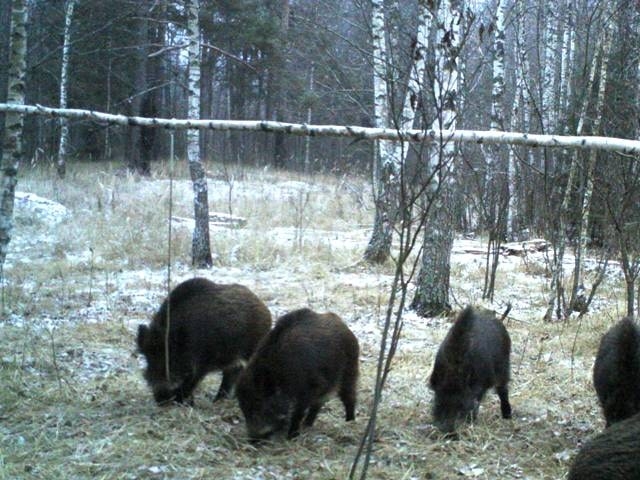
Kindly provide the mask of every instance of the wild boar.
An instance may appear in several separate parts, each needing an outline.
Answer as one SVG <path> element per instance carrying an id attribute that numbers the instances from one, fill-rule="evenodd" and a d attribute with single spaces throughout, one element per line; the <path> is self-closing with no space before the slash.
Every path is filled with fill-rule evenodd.
<path id="1" fill-rule="evenodd" d="M 430 387 L 434 392 L 433 415 L 435 424 L 443 433 L 454 434 L 457 422 L 476 418 L 480 404 L 487 390 L 494 387 L 499 397 L 502 417 L 506 419 L 511 418 L 511 408 L 508 397 L 508 385 L 510 378 L 510 338 L 504 324 L 491 313 L 467 307 L 461 312 L 438 349 L 433 370 L 430 379 Z"/>
<path id="2" fill-rule="evenodd" d="M 593 370 L 594 387 L 603 410 L 607 426 L 640 412 L 640 330 L 630 317 L 625 317 L 615 325 L 602 337 Z"/>
<path id="3" fill-rule="evenodd" d="M 347 422 L 355 419 L 356 390 L 359 368 L 359 345 L 356 337 L 342 320 L 336 314 L 330 313 L 319 314 L 307 308 L 303 308 L 288 313 L 279 318 L 274 328 L 264 339 L 238 380 L 237 397 L 246 422 L 249 438 L 254 441 L 267 438 L 272 434 L 288 427 L 288 438 L 298 436 L 303 419 L 305 426 L 312 426 L 321 407 L 332 393 L 336 391 L 344 406 Z"/>
<path id="4" fill-rule="evenodd" d="M 216 284 L 204 278 L 193 278 L 178 285 L 169 294 L 153 317 L 149 326 L 139 325 L 137 337 L 137 347 L 146 359 L 147 365 L 144 376 L 152 390 L 156 403 L 163 404 L 172 401 L 193 404 L 193 392 L 204 376 L 213 371 L 222 370 L 222 381 L 215 400 L 229 396 L 243 365 L 248 360 L 260 341 L 268 332 L 272 323 L 270 311 L 260 299 L 246 287 L 236 284 Z M 169 353 L 169 362 L 166 361 L 166 346 Z M 169 326 L 167 336 L 167 317 Z"/>
<path id="5" fill-rule="evenodd" d="M 575 458 L 569 471 L 568 480 L 627 480 L 640 478 L 640 413 L 627 419 L 617 422 L 589 441 L 582 447 Z"/>

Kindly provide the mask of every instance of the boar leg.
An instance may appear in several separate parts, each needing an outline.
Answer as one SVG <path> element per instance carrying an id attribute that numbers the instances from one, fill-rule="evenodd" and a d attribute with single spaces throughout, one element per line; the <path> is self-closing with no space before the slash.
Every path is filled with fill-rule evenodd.
<path id="1" fill-rule="evenodd" d="M 508 386 L 500 386 L 495 388 L 500 400 L 501 413 L 503 418 L 507 419 L 511 419 L 511 408 L 508 397 Z"/>
<path id="2" fill-rule="evenodd" d="M 182 404 L 186 404 L 193 407 L 194 405 L 194 400 L 192 394 L 192 389 L 189 394 L 186 394 L 184 389 L 182 387 L 177 389 L 176 390 L 174 400 L 177 403 Z"/>
<path id="3" fill-rule="evenodd" d="M 339 396 L 345 408 L 346 421 L 351 421 L 355 419 L 355 411 L 356 397 L 355 393 L 352 388 L 340 390 Z"/>
<path id="4" fill-rule="evenodd" d="M 471 421 L 476 421 L 478 416 L 480 403 L 481 403 L 481 399 L 475 399 L 473 403 L 473 407 L 470 416 Z"/>
<path id="5" fill-rule="evenodd" d="M 224 398 L 230 397 L 237 378 L 243 369 L 242 365 L 234 365 L 223 369 L 222 374 L 222 381 L 216 396 L 214 399 L 214 402 Z"/>
<path id="6" fill-rule="evenodd" d="M 184 378 L 181 386 L 176 389 L 175 396 L 175 401 L 178 403 L 185 403 L 191 406 L 194 406 L 193 392 L 195 388 L 200 381 L 204 375 L 189 375 Z"/>
<path id="7" fill-rule="evenodd" d="M 288 433 L 288 439 L 294 438 L 299 435 L 300 429 L 300 425 L 305 415 L 305 413 L 309 407 L 309 401 L 305 398 L 301 399 L 299 398 L 296 403 L 294 410 L 291 417 L 289 430 Z M 317 411 L 315 413 L 317 416 Z"/>
<path id="8" fill-rule="evenodd" d="M 304 421 L 304 425 L 308 427 L 312 426 L 315 421 L 318 414 L 323 404 L 319 403 L 313 403 L 309 408 L 308 412 Z"/>

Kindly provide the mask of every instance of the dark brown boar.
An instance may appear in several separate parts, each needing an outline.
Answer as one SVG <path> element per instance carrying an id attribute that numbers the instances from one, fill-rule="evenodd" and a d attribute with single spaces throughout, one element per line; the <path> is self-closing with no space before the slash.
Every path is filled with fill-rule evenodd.
<path id="1" fill-rule="evenodd" d="M 640 479 L 640 414 L 636 414 L 628 419 L 615 423 L 585 444 L 578 453 L 573 462 L 568 475 L 568 480 L 623 480 Z"/>
<path id="2" fill-rule="evenodd" d="M 477 416 L 479 405 L 488 389 L 495 387 L 500 400 L 502 418 L 511 418 L 511 408 L 508 397 L 508 383 L 510 379 L 510 338 L 506 329 L 500 320 L 492 313 L 467 307 L 460 314 L 439 347 L 430 379 L 430 387 L 434 392 L 433 415 L 435 424 L 443 433 L 452 434 L 455 430 L 457 423 Z"/>
<path id="3" fill-rule="evenodd" d="M 230 394 L 239 373 L 271 326 L 271 314 L 262 301 L 245 286 L 234 284 L 217 284 L 203 278 L 193 278 L 182 283 L 174 288 L 153 317 L 149 326 L 139 325 L 137 337 L 138 350 L 146 357 L 147 365 L 144 376 L 152 390 L 156 403 L 163 404 L 171 401 L 193 403 L 193 391 L 205 375 L 213 371 L 222 370 L 222 380 L 215 401 Z M 168 339 L 169 361 L 167 366 L 165 351 L 167 316 L 169 313 L 169 330 Z"/>
<path id="4" fill-rule="evenodd" d="M 305 308 L 290 312 L 279 318 L 274 328 L 263 341 L 238 380 L 237 397 L 246 421 L 248 433 L 251 440 L 264 439 L 288 426 L 288 439 L 298 436 L 303 418 L 305 426 L 311 426 L 323 404 L 332 392 L 336 392 L 344 405 L 347 422 L 355 418 L 356 389 L 359 367 L 359 347 L 357 339 L 348 327 L 337 315 L 330 313 L 320 314 Z"/>
<path id="5" fill-rule="evenodd" d="M 615 325 L 602 337 L 593 370 L 593 376 L 594 386 L 605 417 L 607 427 L 640 412 L 640 330 L 630 317 L 625 317 Z"/>

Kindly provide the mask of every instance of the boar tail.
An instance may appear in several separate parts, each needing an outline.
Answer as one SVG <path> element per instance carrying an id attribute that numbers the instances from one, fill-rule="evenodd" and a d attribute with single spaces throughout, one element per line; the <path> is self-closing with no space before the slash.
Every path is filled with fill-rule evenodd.
<path id="1" fill-rule="evenodd" d="M 508 302 L 507 306 L 500 319 L 500 323 L 504 323 L 504 321 L 507 317 L 512 308 L 512 306 L 511 302 Z"/>

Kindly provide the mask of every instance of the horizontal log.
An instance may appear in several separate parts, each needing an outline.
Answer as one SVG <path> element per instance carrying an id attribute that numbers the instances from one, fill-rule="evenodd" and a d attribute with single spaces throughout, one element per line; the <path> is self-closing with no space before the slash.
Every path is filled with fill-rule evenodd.
<path id="1" fill-rule="evenodd" d="M 353 138 L 357 140 L 381 140 L 438 143 L 442 144 L 451 141 L 461 142 L 520 145 L 534 147 L 595 149 L 620 152 L 628 155 L 640 153 L 640 141 L 612 137 L 543 135 L 516 132 L 458 130 L 400 130 L 385 128 L 374 128 L 355 126 L 321 125 L 298 124 L 270 121 L 210 120 L 185 120 L 128 116 L 81 109 L 60 109 L 41 106 L 0 103 L 0 112 L 8 112 L 70 118 L 80 120 L 87 120 L 125 126 L 136 126 L 175 129 L 185 129 L 251 131 L 273 133 L 286 133 L 299 136 L 328 136 Z"/>

